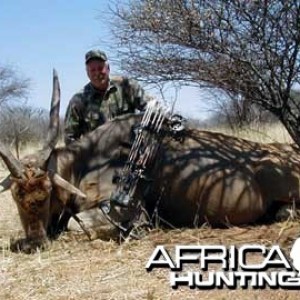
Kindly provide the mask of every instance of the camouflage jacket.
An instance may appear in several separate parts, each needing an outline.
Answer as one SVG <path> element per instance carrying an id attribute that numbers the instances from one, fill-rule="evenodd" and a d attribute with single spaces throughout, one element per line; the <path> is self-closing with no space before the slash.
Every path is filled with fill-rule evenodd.
<path id="1" fill-rule="evenodd" d="M 143 110 L 148 99 L 144 91 L 135 80 L 124 77 L 114 77 L 116 78 L 111 78 L 109 87 L 105 93 L 101 93 L 93 87 L 91 83 L 88 83 L 83 89 L 83 90 L 73 96 L 69 103 L 66 113 L 64 124 L 64 133 L 65 143 L 68 144 L 74 140 L 78 139 L 86 133 L 93 130 L 107 121 L 119 115 L 135 112 L 136 109 Z"/>

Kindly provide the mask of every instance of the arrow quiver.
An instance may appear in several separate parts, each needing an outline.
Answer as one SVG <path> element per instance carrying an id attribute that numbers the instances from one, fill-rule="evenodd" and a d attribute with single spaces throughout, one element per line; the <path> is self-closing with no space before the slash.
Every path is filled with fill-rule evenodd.
<path id="1" fill-rule="evenodd" d="M 140 124 L 135 129 L 135 136 L 126 165 L 118 175 L 115 181 L 117 185 L 116 189 L 112 194 L 109 200 L 101 203 L 100 208 L 105 214 L 106 218 L 123 233 L 137 239 L 141 236 L 140 229 L 143 233 L 143 227 L 149 228 L 151 221 L 142 203 L 142 199 L 135 194 L 138 183 L 140 179 L 148 180 L 147 175 L 150 165 L 154 162 L 163 138 L 167 135 L 177 140 L 182 139 L 184 130 L 183 124 L 185 120 L 181 116 L 177 115 L 172 116 L 169 110 L 157 101 L 153 100 L 148 103 Z M 113 212 L 121 211 L 125 221 L 118 220 L 113 217 Z"/>
<path id="2" fill-rule="evenodd" d="M 145 172 L 150 163 L 155 157 L 160 145 L 160 142 L 163 136 L 162 127 L 164 122 L 169 116 L 169 111 L 158 102 L 156 101 L 150 101 L 148 104 L 140 125 L 135 128 L 135 137 L 129 156 L 128 161 L 123 169 L 119 178 L 116 191 L 111 195 L 111 202 L 116 205 L 119 205 L 124 207 L 135 206 L 137 205 L 136 201 L 133 201 L 133 196 L 136 190 L 138 180 L 145 177 Z"/>

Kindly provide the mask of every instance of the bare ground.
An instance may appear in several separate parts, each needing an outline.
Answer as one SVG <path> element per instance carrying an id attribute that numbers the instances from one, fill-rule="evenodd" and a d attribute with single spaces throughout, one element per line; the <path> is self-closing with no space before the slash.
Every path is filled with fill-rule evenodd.
<path id="1" fill-rule="evenodd" d="M 187 286 L 174 291 L 170 288 L 168 270 L 156 269 L 149 273 L 145 270 L 145 266 L 156 245 L 164 245 L 171 250 L 177 244 L 210 245 L 208 244 L 239 245 L 247 243 L 257 243 L 269 246 L 278 244 L 289 253 L 292 243 L 299 234 L 299 222 L 288 222 L 269 225 L 238 228 L 218 229 L 207 228 L 165 231 L 155 230 L 142 240 L 126 242 L 121 245 L 113 241 L 103 241 L 96 239 L 90 242 L 84 234 L 65 233 L 57 240 L 53 242 L 49 250 L 31 255 L 11 253 L 7 248 L 11 237 L 22 236 L 22 231 L 18 217 L 17 211 L 9 192 L 0 195 L 0 288 L 0 299 L 15 300 L 20 299 L 53 299 L 57 300 L 78 299 L 170 299 L 174 300 L 193 299 L 269 299 L 299 299 L 300 292 L 279 289 L 275 290 L 254 290 L 250 288 L 245 290 L 240 289 L 234 290 L 225 289 L 219 290 L 190 290 Z M 3 178 L 4 173 L 0 171 L 0 178 Z M 253 254 L 253 260 L 258 258 Z"/>

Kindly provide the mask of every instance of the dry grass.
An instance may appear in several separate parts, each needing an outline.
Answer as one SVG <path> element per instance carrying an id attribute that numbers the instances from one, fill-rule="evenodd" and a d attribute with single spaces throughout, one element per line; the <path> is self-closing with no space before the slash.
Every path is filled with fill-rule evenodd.
<path id="1" fill-rule="evenodd" d="M 292 140 L 287 131 L 281 123 L 275 123 L 271 125 L 265 124 L 259 124 L 259 125 L 233 131 L 227 127 L 210 128 L 210 130 L 214 131 L 223 132 L 223 133 L 240 137 L 254 141 L 258 142 L 267 143 L 279 142 L 286 143 L 291 143 Z"/>
<path id="2" fill-rule="evenodd" d="M 120 245 L 112 241 L 95 240 L 90 242 L 84 234 L 66 233 L 53 243 L 48 251 L 31 255 L 10 253 L 7 249 L 10 238 L 20 236 L 22 232 L 16 209 L 9 192 L 0 195 L 0 244 L 1 248 L 0 267 L 0 299 L 12 300 L 37 299 L 69 300 L 74 299 L 145 299 L 149 300 L 160 299 L 182 300 L 187 299 L 275 299 L 299 299 L 300 293 L 296 291 L 274 290 L 228 290 L 191 290 L 185 287 L 173 291 L 169 286 L 168 270 L 156 269 L 149 273 L 145 270 L 145 266 L 156 245 L 164 245 L 171 250 L 177 244 L 208 244 L 240 245 L 246 243 L 258 243 L 270 246 L 277 243 L 289 253 L 292 242 L 299 234 L 299 222 L 294 222 L 252 227 L 221 229 L 213 229 L 207 228 L 165 231 L 155 230 L 142 240 L 127 242 Z M 4 169 L 0 166 L 0 179 L 5 175 Z"/>

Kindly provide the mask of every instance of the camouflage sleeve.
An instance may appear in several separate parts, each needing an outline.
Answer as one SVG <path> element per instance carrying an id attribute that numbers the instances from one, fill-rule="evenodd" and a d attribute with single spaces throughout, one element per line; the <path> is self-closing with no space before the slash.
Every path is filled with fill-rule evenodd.
<path id="1" fill-rule="evenodd" d="M 145 91 L 136 80 L 130 78 L 129 83 L 133 92 L 133 106 L 137 109 L 141 111 L 145 110 L 147 102 L 152 99 L 151 98 L 149 95 L 147 95 Z"/>
<path id="2" fill-rule="evenodd" d="M 73 141 L 79 139 L 82 133 L 82 114 L 80 106 L 81 99 L 78 94 L 77 94 L 72 97 L 72 98 L 69 103 L 66 112 L 64 122 L 64 140 L 66 145 L 70 144 Z"/>

